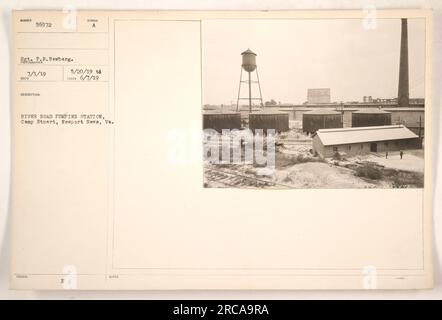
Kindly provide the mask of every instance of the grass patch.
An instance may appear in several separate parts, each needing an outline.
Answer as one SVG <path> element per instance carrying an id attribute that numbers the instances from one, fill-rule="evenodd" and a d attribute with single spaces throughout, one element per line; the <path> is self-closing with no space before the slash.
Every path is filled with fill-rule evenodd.
<path id="1" fill-rule="evenodd" d="M 373 180 L 379 180 L 383 178 L 383 174 L 382 169 L 381 169 L 376 165 L 372 163 L 365 163 L 355 169 L 355 176 L 367 178 Z"/>
<path id="2" fill-rule="evenodd" d="M 390 169 L 384 169 L 385 173 L 386 179 L 392 182 L 393 188 L 424 188 L 424 174 L 419 172 L 406 171 L 402 170 Z"/>
<path id="3" fill-rule="evenodd" d="M 363 162 L 365 163 L 360 163 L 355 167 L 352 168 L 355 176 L 372 180 L 383 180 L 391 183 L 393 188 L 423 188 L 424 184 L 424 173 L 409 171 L 387 168 L 384 167 L 372 162 Z"/>

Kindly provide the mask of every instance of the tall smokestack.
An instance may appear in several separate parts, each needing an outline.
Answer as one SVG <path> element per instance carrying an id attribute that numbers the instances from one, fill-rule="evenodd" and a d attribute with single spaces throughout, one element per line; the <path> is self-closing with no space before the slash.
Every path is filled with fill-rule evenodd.
<path id="1" fill-rule="evenodd" d="M 409 81 L 408 58 L 408 40 L 407 23 L 407 19 L 401 19 L 401 36 L 400 59 L 399 74 L 398 97 L 398 107 L 409 107 Z"/>

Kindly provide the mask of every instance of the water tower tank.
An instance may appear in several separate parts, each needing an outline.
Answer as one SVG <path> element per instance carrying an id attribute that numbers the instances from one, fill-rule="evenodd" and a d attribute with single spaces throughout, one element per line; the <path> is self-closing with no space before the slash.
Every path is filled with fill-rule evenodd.
<path id="1" fill-rule="evenodd" d="M 249 49 L 247 49 L 247 50 L 242 53 L 241 52 L 242 58 L 242 66 L 245 71 L 249 72 L 253 72 L 256 68 L 256 54 Z"/>

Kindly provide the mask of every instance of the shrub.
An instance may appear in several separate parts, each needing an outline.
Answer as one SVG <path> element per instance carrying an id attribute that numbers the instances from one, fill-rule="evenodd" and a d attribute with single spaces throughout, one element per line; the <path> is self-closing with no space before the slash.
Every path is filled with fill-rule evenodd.
<path id="1" fill-rule="evenodd" d="M 394 174 L 392 181 L 393 188 L 407 188 L 411 187 L 422 188 L 424 187 L 424 178 L 423 174 L 414 172 L 401 171 L 397 171 L 395 176 Z"/>
<path id="2" fill-rule="evenodd" d="M 335 152 L 333 155 L 332 159 L 335 160 L 341 160 L 341 156 L 339 152 Z"/>
<path id="3" fill-rule="evenodd" d="M 374 180 L 378 180 L 382 178 L 383 177 L 382 170 L 370 163 L 366 163 L 358 167 L 355 171 L 355 175 L 359 177 L 363 177 L 368 178 Z"/>

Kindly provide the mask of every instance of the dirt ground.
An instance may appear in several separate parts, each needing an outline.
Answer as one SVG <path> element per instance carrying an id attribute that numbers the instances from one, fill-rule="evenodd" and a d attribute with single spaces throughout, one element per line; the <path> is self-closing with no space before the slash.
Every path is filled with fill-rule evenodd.
<path id="1" fill-rule="evenodd" d="M 337 189 L 344 188 L 372 188 L 377 187 L 377 184 L 367 182 L 353 174 L 353 170 L 332 165 L 333 164 L 318 162 L 308 162 L 306 163 L 298 164 L 290 167 L 284 170 L 276 170 L 276 174 L 277 180 L 289 184 L 294 188 L 333 188 Z"/>
<path id="2" fill-rule="evenodd" d="M 363 160 L 374 162 L 388 168 L 409 171 L 420 172 L 424 173 L 424 163 L 423 150 L 405 150 L 401 160 L 399 152 L 389 152 L 387 159 L 384 154 L 370 154 L 363 158 Z"/>
<path id="3" fill-rule="evenodd" d="M 311 137 L 303 133 L 298 129 L 293 129 L 288 132 L 277 134 L 276 163 L 275 168 L 262 167 L 242 164 L 228 165 L 206 164 L 204 172 L 204 187 L 269 188 L 313 188 L 332 189 L 355 188 L 400 188 L 415 187 L 419 188 L 423 186 L 424 158 L 424 150 L 405 150 L 401 160 L 399 152 L 390 152 L 387 159 L 384 154 L 371 154 L 339 160 L 329 159 L 322 159 L 313 155 L 312 150 Z"/>

